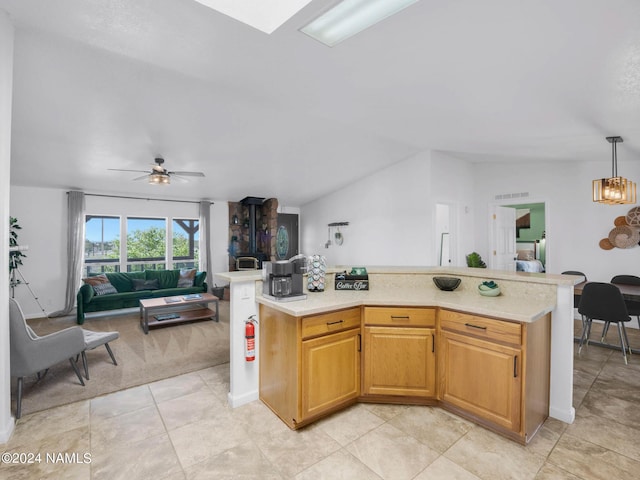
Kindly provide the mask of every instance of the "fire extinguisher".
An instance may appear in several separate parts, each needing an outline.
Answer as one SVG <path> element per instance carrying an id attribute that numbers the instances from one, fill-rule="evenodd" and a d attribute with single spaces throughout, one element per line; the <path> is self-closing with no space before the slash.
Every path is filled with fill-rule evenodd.
<path id="1" fill-rule="evenodd" d="M 253 362 L 255 359 L 255 328 L 254 324 L 258 322 L 255 319 L 255 315 L 251 315 L 245 322 L 245 360 L 248 362 Z"/>

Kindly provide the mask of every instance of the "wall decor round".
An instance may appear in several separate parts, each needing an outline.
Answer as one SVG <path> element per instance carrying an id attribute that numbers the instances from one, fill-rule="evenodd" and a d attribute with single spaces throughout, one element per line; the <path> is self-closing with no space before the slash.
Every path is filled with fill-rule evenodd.
<path id="1" fill-rule="evenodd" d="M 635 207 L 631 209 L 630 209 L 626 216 L 626 220 L 627 224 L 631 226 L 640 227 L 640 207 Z"/>
<path id="2" fill-rule="evenodd" d="M 609 241 L 617 248 L 630 248 L 638 245 L 638 243 L 640 240 L 640 234 L 637 229 L 633 228 L 629 226 L 618 226 L 611 230 L 608 237 Z"/>
<path id="3" fill-rule="evenodd" d="M 289 250 L 289 237 L 288 232 L 285 226 L 281 225 L 278 229 L 276 235 L 276 253 L 279 260 L 286 259 L 287 254 Z"/>

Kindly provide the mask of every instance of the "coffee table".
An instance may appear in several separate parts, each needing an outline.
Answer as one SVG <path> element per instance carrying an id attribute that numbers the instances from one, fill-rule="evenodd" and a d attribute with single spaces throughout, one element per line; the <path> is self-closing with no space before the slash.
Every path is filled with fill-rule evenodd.
<path id="1" fill-rule="evenodd" d="M 140 310 L 140 319 L 141 327 L 146 335 L 149 331 L 149 327 L 153 326 L 175 324 L 204 319 L 213 318 L 217 323 L 219 320 L 219 298 L 209 293 L 198 294 L 184 295 L 143 299 L 139 300 Z M 207 307 L 211 303 L 215 303 L 215 311 Z"/>

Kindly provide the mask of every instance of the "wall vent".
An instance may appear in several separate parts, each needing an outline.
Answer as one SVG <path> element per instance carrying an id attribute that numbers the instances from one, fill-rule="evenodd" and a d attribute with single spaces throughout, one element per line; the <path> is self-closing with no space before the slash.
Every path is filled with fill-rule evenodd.
<path id="1" fill-rule="evenodd" d="M 529 196 L 529 192 L 522 192 L 518 193 L 514 193 L 500 194 L 495 196 L 495 200 L 513 199 L 530 197 Z"/>

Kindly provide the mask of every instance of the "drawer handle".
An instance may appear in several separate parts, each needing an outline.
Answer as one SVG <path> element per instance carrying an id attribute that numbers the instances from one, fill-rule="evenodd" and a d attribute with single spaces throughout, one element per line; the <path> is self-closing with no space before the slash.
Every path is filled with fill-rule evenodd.
<path id="1" fill-rule="evenodd" d="M 328 326 L 344 323 L 344 320 L 340 320 L 338 321 L 330 322 L 326 322 L 327 327 Z"/>
<path id="2" fill-rule="evenodd" d="M 392 315 L 391 318 L 393 320 L 410 320 L 410 316 L 396 316 Z"/>
<path id="3" fill-rule="evenodd" d="M 487 330 L 487 327 L 485 326 L 480 326 L 468 323 L 465 323 L 465 326 L 468 327 L 469 327 L 482 330 Z"/>

